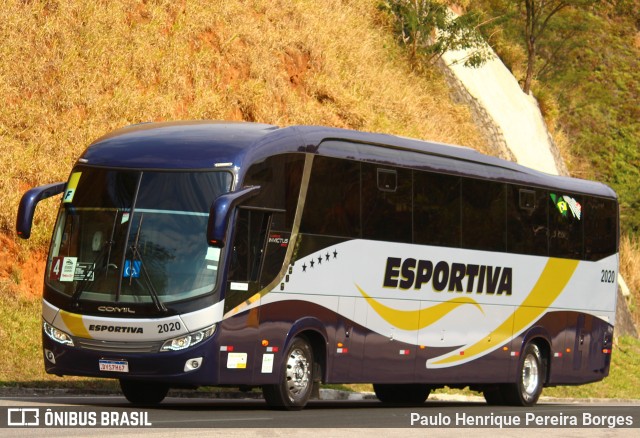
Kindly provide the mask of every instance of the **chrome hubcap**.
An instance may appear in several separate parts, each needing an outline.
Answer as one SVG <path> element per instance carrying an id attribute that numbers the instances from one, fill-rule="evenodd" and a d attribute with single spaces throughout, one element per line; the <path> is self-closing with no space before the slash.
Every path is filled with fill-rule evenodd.
<path id="1" fill-rule="evenodd" d="M 302 350 L 296 347 L 290 354 L 286 366 L 286 370 L 287 388 L 289 397 L 293 399 L 298 397 L 304 393 L 309 385 L 309 380 L 311 372 L 309 361 Z"/>
<path id="2" fill-rule="evenodd" d="M 530 354 L 525 357 L 522 373 L 522 384 L 524 391 L 527 396 L 533 396 L 538 388 L 539 382 L 539 378 L 538 363 L 535 356 Z"/>

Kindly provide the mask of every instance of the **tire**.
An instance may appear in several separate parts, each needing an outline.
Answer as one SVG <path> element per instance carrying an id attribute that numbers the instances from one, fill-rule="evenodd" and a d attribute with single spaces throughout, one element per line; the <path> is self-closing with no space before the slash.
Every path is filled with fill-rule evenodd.
<path id="1" fill-rule="evenodd" d="M 423 384 L 374 384 L 373 387 L 375 394 L 380 401 L 386 404 L 403 405 L 416 405 L 424 403 L 430 394 L 431 388 L 429 385 Z"/>
<path id="2" fill-rule="evenodd" d="M 122 392 L 128 401 L 135 405 L 156 405 L 163 401 L 169 390 L 169 386 L 165 384 L 153 382 L 129 380 L 120 379 L 120 385 Z"/>
<path id="3" fill-rule="evenodd" d="M 536 344 L 528 343 L 525 348 L 519 363 L 516 383 L 502 386 L 501 391 L 503 398 L 507 404 L 515 406 L 533 406 L 538 400 L 541 394 L 545 382 L 546 370 L 546 362 L 541 353 L 539 348 Z"/>
<path id="4" fill-rule="evenodd" d="M 488 387 L 483 390 L 483 394 L 486 401 L 488 405 L 495 406 L 505 405 L 505 400 L 502 394 L 502 385 L 497 385 L 495 386 Z"/>
<path id="5" fill-rule="evenodd" d="M 266 401 L 269 406 L 276 409 L 293 410 L 300 410 L 304 408 L 312 393 L 314 381 L 314 358 L 312 348 L 307 340 L 302 337 L 295 337 L 291 343 L 284 358 L 280 371 L 279 383 L 274 385 L 267 385 L 263 386 L 263 394 Z"/>

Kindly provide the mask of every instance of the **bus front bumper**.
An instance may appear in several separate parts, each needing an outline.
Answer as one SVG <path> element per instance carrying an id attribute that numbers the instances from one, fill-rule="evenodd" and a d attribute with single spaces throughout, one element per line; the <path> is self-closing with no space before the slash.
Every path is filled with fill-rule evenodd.
<path id="1" fill-rule="evenodd" d="M 199 386 L 214 385 L 218 383 L 218 350 L 216 346 L 215 335 L 192 347 L 177 351 L 147 353 L 137 352 L 114 352 L 61 344 L 51 339 L 43 332 L 42 338 L 45 369 L 47 373 L 62 376 L 77 376 L 169 382 L 175 386 Z"/>

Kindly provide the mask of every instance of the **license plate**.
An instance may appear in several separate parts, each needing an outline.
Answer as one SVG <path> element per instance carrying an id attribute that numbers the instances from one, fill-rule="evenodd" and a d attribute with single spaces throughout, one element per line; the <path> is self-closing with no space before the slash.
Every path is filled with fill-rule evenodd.
<path id="1" fill-rule="evenodd" d="M 99 370 L 109 372 L 117 372 L 128 373 L 129 371 L 128 362 L 123 360 L 115 361 L 117 360 L 99 360 Z"/>

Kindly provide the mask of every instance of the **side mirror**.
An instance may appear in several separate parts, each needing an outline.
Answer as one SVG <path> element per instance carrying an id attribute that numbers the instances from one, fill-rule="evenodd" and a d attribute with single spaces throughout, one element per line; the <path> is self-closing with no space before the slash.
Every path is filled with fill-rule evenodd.
<path id="1" fill-rule="evenodd" d="M 226 240 L 226 231 L 230 215 L 234 208 L 241 203 L 257 195 L 261 190 L 260 186 L 252 186 L 234 192 L 230 192 L 220 196 L 213 201 L 210 210 L 207 231 L 207 240 L 210 246 L 224 247 Z"/>
<path id="2" fill-rule="evenodd" d="M 16 228 L 18 236 L 24 239 L 29 239 L 31 232 L 32 224 L 36 206 L 41 200 L 63 193 L 66 183 L 62 182 L 40 186 L 29 190 L 22 197 L 19 206 L 17 215 Z"/>

